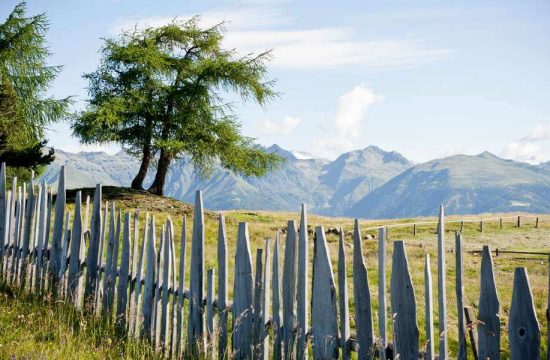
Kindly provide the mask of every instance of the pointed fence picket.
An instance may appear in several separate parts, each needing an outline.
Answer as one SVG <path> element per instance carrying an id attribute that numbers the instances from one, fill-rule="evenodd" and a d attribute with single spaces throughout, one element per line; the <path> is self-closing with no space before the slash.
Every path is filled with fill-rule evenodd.
<path id="1" fill-rule="evenodd" d="M 61 297 L 86 312 L 100 314 L 130 336 L 147 340 L 167 358 L 202 357 L 224 359 L 295 359 L 314 358 L 403 359 L 436 359 L 435 348 L 439 349 L 439 360 L 447 356 L 448 328 L 446 321 L 445 273 L 445 220 L 443 206 L 439 215 L 437 264 L 439 332 L 434 334 L 434 317 L 430 256 L 426 254 L 424 279 L 426 344 L 419 344 L 416 301 L 404 241 L 394 240 L 389 290 L 386 281 L 386 227 L 378 227 L 378 330 L 373 327 L 373 303 L 359 222 L 355 221 L 350 243 L 342 229 L 338 230 L 336 285 L 329 247 L 323 226 L 317 226 L 310 245 L 306 206 L 301 208 L 299 231 L 293 219 L 287 223 L 285 243 L 281 245 L 281 232 L 277 231 L 274 241 L 266 240 L 264 249 L 256 249 L 255 268 L 252 264 L 248 224 L 239 222 L 236 243 L 233 285 L 228 282 L 228 240 L 223 214 L 218 217 L 217 262 L 217 280 L 213 268 L 205 272 L 205 219 L 201 192 L 196 193 L 191 245 L 191 265 L 186 267 L 187 224 L 184 216 L 177 254 L 174 227 L 169 217 L 161 227 L 155 227 L 155 215 L 145 214 L 143 234 L 139 230 L 140 212 L 124 213 L 112 203 L 103 202 L 101 185 L 96 186 L 89 224 L 90 196 L 83 204 L 81 191 L 76 192 L 74 212 L 67 212 L 64 167 L 60 172 L 56 195 L 52 204 L 51 187 L 46 182 L 17 185 L 17 179 L 10 179 L 12 190 L 6 190 L 6 170 L 4 164 L 0 168 L 0 274 L 3 280 L 29 291 Z M 482 251 L 479 306 L 476 322 L 471 308 L 465 307 L 462 234 L 456 232 L 454 252 L 456 263 L 456 304 L 458 312 L 458 359 L 466 359 L 468 330 L 476 359 L 500 358 L 500 309 L 490 249 L 486 246 Z M 508 335 L 511 359 L 536 359 L 540 357 L 541 334 L 526 268 L 516 268 L 508 324 Z M 348 291 L 348 274 L 352 281 L 354 308 L 351 312 Z M 386 323 L 389 319 L 393 325 L 393 336 L 388 335 Z M 185 288 L 185 275 L 188 270 L 191 276 L 189 288 Z M 386 296 L 390 296 L 391 313 L 387 313 Z M 233 286 L 233 302 L 229 298 L 229 286 Z M 313 244 L 313 260 L 309 256 L 309 246 Z M 346 260 L 349 255 L 351 267 L 349 274 Z M 356 327 L 352 333 L 352 316 Z M 348 245 L 352 254 L 346 254 Z"/>

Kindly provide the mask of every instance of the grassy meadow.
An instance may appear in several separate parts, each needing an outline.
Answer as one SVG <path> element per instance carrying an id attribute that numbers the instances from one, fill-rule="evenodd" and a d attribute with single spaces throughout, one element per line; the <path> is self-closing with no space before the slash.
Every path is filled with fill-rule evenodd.
<path id="1" fill-rule="evenodd" d="M 144 344 L 126 341 L 112 329 L 95 319 L 76 313 L 66 304 L 59 306 L 50 299 L 41 299 L 20 293 L 4 286 L 0 291 L 0 354 L 21 358 L 136 358 L 153 356 Z M 465 223 L 464 234 L 465 305 L 476 308 L 478 302 L 481 255 L 472 252 L 487 244 L 498 249 L 550 252 L 550 215 L 540 216 L 539 229 L 534 229 L 534 218 L 525 216 L 522 221 L 522 227 L 518 228 L 511 214 L 489 214 L 480 216 L 463 216 L 470 219 L 506 217 L 502 231 L 497 221 L 484 222 L 484 233 L 479 232 L 479 222 Z M 417 316 L 422 348 L 426 341 L 424 329 L 424 257 L 428 252 L 431 256 L 434 287 L 435 328 L 437 333 L 437 246 L 436 225 L 418 225 L 416 238 L 412 232 L 412 222 L 437 221 L 433 218 L 361 221 L 362 229 L 400 223 L 411 223 L 411 226 L 388 228 L 387 283 L 389 288 L 391 263 L 392 241 L 397 239 L 405 241 L 417 302 Z M 543 344 L 547 331 L 545 316 L 548 293 L 548 262 L 545 256 L 503 254 L 494 258 L 495 274 L 501 306 L 501 349 L 507 349 L 507 318 L 511 301 L 514 267 L 527 266 L 538 318 L 541 325 Z M 130 210 L 138 207 L 141 211 L 141 229 L 146 210 L 155 213 L 157 232 L 168 216 L 174 221 L 176 235 L 181 233 L 183 217 L 187 216 L 186 287 L 189 287 L 190 243 L 192 228 L 192 206 L 170 199 L 124 189 L 105 187 L 104 200 L 114 200 L 118 208 Z M 224 211 L 228 238 L 230 297 L 232 299 L 233 269 L 238 222 L 245 221 L 249 224 L 251 255 L 254 263 L 257 249 L 264 248 L 266 239 L 274 239 L 277 230 L 286 227 L 288 220 L 295 220 L 299 226 L 299 211 L 287 213 L 256 211 Z M 446 225 L 447 271 L 447 298 L 450 352 L 454 357 L 457 347 L 457 314 L 455 290 L 454 232 L 461 226 L 458 222 Z M 322 224 L 325 229 L 343 227 L 346 234 L 347 270 L 352 332 L 355 326 L 353 317 L 352 240 L 350 232 L 353 228 L 353 219 L 323 217 L 309 214 L 310 229 Z M 377 335 L 378 305 L 377 230 L 362 231 L 364 255 L 369 275 L 375 326 Z M 205 211 L 206 234 L 205 249 L 206 268 L 217 268 L 217 213 Z M 327 234 L 334 272 L 337 268 L 338 235 Z M 309 255 L 313 257 L 313 241 L 310 234 Z M 74 201 L 74 193 L 68 193 L 69 202 Z M 458 220 L 463 217 L 449 216 L 448 220 Z M 175 248 L 179 257 L 180 245 L 178 241 Z M 280 244 L 284 249 L 284 233 Z M 507 350 L 503 350 L 503 358 L 507 358 Z M 389 330 L 391 335 L 391 322 L 388 321 Z M 337 285 L 338 278 L 335 272 L 334 277 Z M 312 270 L 310 260 L 309 277 Z M 71 202 L 69 210 L 74 210 Z"/>

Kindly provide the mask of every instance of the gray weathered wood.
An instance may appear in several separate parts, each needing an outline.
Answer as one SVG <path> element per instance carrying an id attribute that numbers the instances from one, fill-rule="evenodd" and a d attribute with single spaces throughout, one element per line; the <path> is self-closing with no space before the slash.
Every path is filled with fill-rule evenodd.
<path id="1" fill-rule="evenodd" d="M 161 325 L 160 334 L 160 345 L 164 350 L 167 346 L 168 336 L 167 336 L 170 325 L 170 319 L 168 315 L 170 313 L 169 294 L 168 290 L 170 286 L 172 266 L 171 263 L 171 243 L 173 240 L 173 225 L 171 219 L 167 218 L 166 231 L 163 256 L 164 256 L 163 268 L 162 293 L 162 309 L 160 327 Z"/>
<path id="2" fill-rule="evenodd" d="M 514 284 L 508 324 L 508 335 L 510 347 L 510 360 L 538 360 L 540 357 L 540 342 L 541 332 L 534 305 L 533 298 L 526 268 L 524 267 L 516 267 L 514 275 Z"/>
<path id="3" fill-rule="evenodd" d="M 134 232 L 133 237 L 131 237 L 132 250 L 131 251 L 131 276 L 129 294 L 128 326 L 129 334 L 133 336 L 133 330 L 135 326 L 136 314 L 136 299 L 137 293 L 136 293 L 138 265 L 139 259 L 139 210 L 136 209 L 134 212 L 133 221 L 133 226 Z"/>
<path id="4" fill-rule="evenodd" d="M 429 360 L 435 360 L 434 341 L 433 316 L 433 305 L 432 282 L 432 277 L 430 263 L 430 255 L 426 253 L 425 264 L 424 278 L 425 282 L 425 317 L 426 345 L 426 353 L 424 359 Z"/>
<path id="5" fill-rule="evenodd" d="M 161 329 L 162 297 L 163 280 L 165 251 L 165 243 L 167 243 L 166 234 L 166 226 L 162 224 L 160 235 L 159 251 L 157 254 L 157 261 L 156 259 L 157 268 L 155 284 L 156 284 L 155 288 L 153 312 L 153 329 L 154 339 L 153 343 L 157 352 L 162 349 L 161 338 Z"/>
<path id="6" fill-rule="evenodd" d="M 438 229 L 438 304 L 439 312 L 438 310 L 439 324 L 439 360 L 446 360 L 448 357 L 448 347 L 447 324 L 447 314 L 446 291 L 446 264 L 445 255 L 446 251 L 445 246 L 445 224 L 444 207 L 442 204 L 440 207 Z"/>
<path id="7" fill-rule="evenodd" d="M 182 338 L 183 328 L 184 306 L 184 299 L 183 295 L 185 280 L 185 259 L 186 251 L 187 229 L 186 216 L 184 215 L 182 222 L 182 227 L 180 241 L 180 257 L 179 261 L 178 292 L 177 317 L 177 328 L 176 351 L 178 357 L 182 355 L 183 351 Z"/>
<path id="8" fill-rule="evenodd" d="M 144 263 L 146 260 L 146 251 L 148 251 L 149 222 L 149 214 L 147 211 L 144 224 L 143 238 L 137 272 L 136 277 L 136 284 L 135 293 L 136 295 L 134 299 L 136 309 L 135 314 L 134 326 L 132 330 L 134 338 L 140 336 L 143 332 L 141 326 L 143 322 L 142 320 L 143 318 L 142 303 L 143 299 L 142 290 L 142 280 L 144 279 L 143 270 Z"/>
<path id="9" fill-rule="evenodd" d="M 479 359 L 500 359 L 500 320 L 499 313 L 500 309 L 493 269 L 493 262 L 489 246 L 484 246 L 482 254 L 480 290 L 480 296 L 478 309 L 478 355 Z"/>
<path id="10" fill-rule="evenodd" d="M 283 314 L 283 326 L 282 330 L 283 334 L 282 338 L 283 344 L 284 358 L 287 359 L 295 357 L 294 348 L 294 337 L 293 330 L 295 322 L 296 279 L 296 256 L 298 251 L 296 235 L 296 228 L 295 221 L 293 220 L 287 222 L 287 228 L 285 244 L 284 261 L 282 288 Z"/>
<path id="11" fill-rule="evenodd" d="M 378 232 L 378 299 L 379 305 L 378 322 L 380 337 L 378 342 L 380 347 L 379 352 L 379 356 L 380 360 L 385 360 L 386 356 L 387 338 L 387 297 L 386 290 L 387 292 L 386 277 L 386 227 L 379 227 Z"/>
<path id="12" fill-rule="evenodd" d="M 151 215 L 150 223 L 148 231 L 147 242 L 146 272 L 145 277 L 145 281 L 143 293 L 143 304 L 142 310 L 143 316 L 143 337 L 149 341 L 152 341 L 152 314 L 155 285 L 154 283 L 156 270 L 155 229 L 154 215 Z"/>
<path id="13" fill-rule="evenodd" d="M 253 336 L 252 334 L 253 342 L 252 344 L 253 348 L 253 358 L 256 359 L 262 358 L 263 350 L 261 346 L 262 342 L 262 326 L 265 326 L 262 322 L 261 305 L 262 307 L 262 297 L 263 264 L 263 249 L 257 249 L 256 254 L 256 266 L 254 286 L 253 317 Z"/>
<path id="14" fill-rule="evenodd" d="M 312 340 L 313 358 L 318 359 L 338 359 L 339 350 L 338 339 L 338 331 L 336 290 L 333 275 L 331 262 L 324 231 L 323 226 L 318 226 L 315 231 L 312 285 Z"/>
<path id="15" fill-rule="evenodd" d="M 61 166 L 58 179 L 58 185 L 55 204 L 55 213 L 52 240 L 52 244 L 50 253 L 49 272 L 49 278 L 55 294 L 57 292 L 57 288 L 59 285 L 59 278 L 61 262 L 63 259 L 61 258 L 62 248 L 63 226 L 63 220 L 65 212 L 66 202 L 65 179 L 65 166 Z"/>
<path id="16" fill-rule="evenodd" d="M 22 289 L 26 288 L 29 247 L 31 243 L 31 237 L 33 222 L 33 216 L 35 213 L 34 209 L 36 200 L 34 194 L 33 180 L 31 176 L 31 179 L 28 185 L 26 209 L 25 213 L 24 228 L 23 235 L 21 256 L 20 273 L 20 286 Z"/>
<path id="17" fill-rule="evenodd" d="M 339 302 L 340 324 L 340 341 L 342 349 L 342 359 L 347 360 L 350 358 L 350 348 L 348 344 L 350 337 L 349 310 L 349 304 L 347 282 L 347 277 L 344 233 L 343 228 L 340 229 L 339 240 L 338 265 L 338 282 Z"/>
<path id="18" fill-rule="evenodd" d="M 215 351 L 214 350 L 214 321 L 214 268 L 207 269 L 207 295 L 206 308 L 207 316 L 206 327 L 207 335 L 208 351 L 212 358 L 214 358 Z"/>
<path id="19" fill-rule="evenodd" d="M 89 230 L 89 226 L 90 226 L 89 222 L 89 218 L 90 200 L 90 195 L 87 195 L 86 200 L 86 205 L 84 215 L 83 229 L 83 233 Z"/>
<path id="20" fill-rule="evenodd" d="M 82 243 L 83 236 L 82 229 L 82 220 L 81 209 L 82 205 L 81 196 L 81 191 L 77 191 L 75 199 L 75 208 L 71 235 L 69 268 L 68 277 L 68 294 L 69 298 L 73 303 L 76 302 L 77 296 L 77 292 L 80 279 L 81 267 L 79 256 L 81 251 L 80 247 Z M 77 304 L 78 307 L 81 304 Z"/>
<path id="21" fill-rule="evenodd" d="M 35 275 L 34 286 L 35 292 L 39 293 L 42 288 L 42 276 L 43 254 L 43 250 L 47 237 L 47 226 L 48 203 L 47 184 L 44 180 L 40 194 L 41 198 L 40 203 L 40 207 L 38 227 L 37 249 L 37 253 L 35 265 Z"/>
<path id="22" fill-rule="evenodd" d="M 353 242 L 354 251 L 353 256 L 353 284 L 354 290 L 355 318 L 357 337 L 357 341 L 359 346 L 358 355 L 358 359 L 370 359 L 374 349 L 374 334 L 371 303 L 367 269 L 364 261 L 362 245 L 362 239 L 359 226 L 359 222 L 356 218 L 354 223 Z"/>
<path id="23" fill-rule="evenodd" d="M 102 310 L 102 304 L 104 293 L 104 284 L 106 280 L 107 275 L 107 271 L 106 256 L 107 248 L 105 245 L 105 239 L 108 235 L 107 230 L 108 217 L 109 209 L 109 203 L 110 202 L 106 201 L 104 206 L 99 241 L 97 263 L 97 275 L 96 285 L 97 291 L 95 295 L 95 313 L 100 314 Z"/>
<path id="24" fill-rule="evenodd" d="M 273 344 L 273 360 L 282 360 L 282 326 L 281 313 L 280 298 L 281 294 L 280 283 L 280 257 L 279 253 L 280 249 L 280 231 L 277 231 L 275 241 L 273 254 L 272 291 L 272 302 L 273 324 L 274 343 Z"/>
<path id="25" fill-rule="evenodd" d="M 297 284 L 297 311 L 296 350 L 296 358 L 300 360 L 308 358 L 307 336 L 308 328 L 308 296 L 307 292 L 308 284 L 308 263 L 309 259 L 308 254 L 308 232 L 307 209 L 305 204 L 302 204 L 299 233 L 298 248 Z"/>
<path id="26" fill-rule="evenodd" d="M 483 233 L 484 231 L 484 227 L 483 220 L 481 220 L 479 225 L 480 227 L 480 232 Z"/>
<path id="27" fill-rule="evenodd" d="M 477 328 L 475 322 L 476 322 L 473 309 L 470 307 L 464 307 L 464 313 L 466 324 L 468 331 L 473 358 L 474 360 L 478 360 L 478 350 L 477 341 L 478 337 L 477 332 Z"/>
<path id="28" fill-rule="evenodd" d="M 59 294 L 63 297 L 65 297 L 67 288 L 65 285 L 67 279 L 66 272 L 67 266 L 67 262 L 68 248 L 71 236 L 70 221 L 70 213 L 66 211 L 65 218 L 63 235 L 62 243 L 62 247 L 61 254 L 59 258 L 60 260 L 58 277 L 59 279 L 60 285 L 58 289 Z"/>
<path id="29" fill-rule="evenodd" d="M 116 280 L 116 266 L 112 266 L 116 264 L 115 252 L 115 248 L 118 244 L 119 239 L 117 236 L 117 225 L 115 225 L 116 217 L 115 205 L 113 201 L 111 207 L 109 225 L 109 231 L 105 269 L 103 288 L 102 310 L 107 317 L 112 314 L 112 306 L 113 301 L 111 291 L 110 292 L 111 286 Z"/>
<path id="30" fill-rule="evenodd" d="M 126 212 L 124 216 L 124 227 L 122 241 L 121 260 L 120 269 L 118 273 L 117 303 L 116 323 L 119 328 L 125 330 L 127 326 L 127 314 L 128 292 L 129 263 L 130 259 L 130 244 L 131 240 L 130 229 L 130 213 Z"/>
<path id="31" fill-rule="evenodd" d="M 227 241 L 224 216 L 220 213 L 218 221 L 218 238 L 217 249 L 218 271 L 218 329 L 219 333 L 218 338 L 218 357 L 220 360 L 224 360 L 228 358 L 227 346 L 228 344 L 228 315 L 229 311 L 227 307 L 228 303 L 228 275 L 227 252 Z"/>
<path id="32" fill-rule="evenodd" d="M 264 360 L 270 360 L 269 343 L 269 334 L 266 328 L 270 320 L 270 292 L 271 270 L 271 262 L 270 240 L 266 238 L 265 245 L 265 258 L 264 256 L 265 270 L 263 276 L 262 301 L 261 310 L 261 320 L 262 324 L 261 331 L 261 337 L 262 341 L 261 345 L 262 349 L 261 358 Z"/>
<path id="33" fill-rule="evenodd" d="M 455 237 L 455 249 L 456 263 L 455 267 L 456 275 L 456 280 L 455 284 L 457 301 L 457 306 L 458 346 L 457 360 L 467 360 L 467 350 L 465 329 L 466 329 L 464 318 L 464 297 L 463 272 L 464 274 L 463 265 L 463 259 L 462 236 L 460 232 L 456 232 Z"/>
<path id="34" fill-rule="evenodd" d="M 90 243 L 88 247 L 86 277 L 84 296 L 86 304 L 93 304 L 97 288 L 96 289 L 97 275 L 97 264 L 102 220 L 101 215 L 102 189 L 99 183 L 96 187 L 94 195 L 94 202 L 90 230 Z"/>
<path id="35" fill-rule="evenodd" d="M 176 340 L 181 333 L 177 333 L 177 319 L 178 297 L 174 294 L 172 297 L 172 299 L 171 329 L 169 329 L 170 333 L 170 354 L 173 358 L 177 358 L 176 349 Z M 170 251 L 171 257 L 171 270 L 172 274 L 170 287 L 174 291 L 176 290 L 177 276 L 176 255 L 175 244 L 175 240 L 176 236 L 172 224 L 171 231 Z"/>
<path id="36" fill-rule="evenodd" d="M 233 315 L 233 330 L 232 337 L 233 355 L 234 359 L 247 359 L 251 358 L 253 306 L 253 285 L 252 264 L 250 250 L 248 228 L 247 223 L 239 222 L 237 245 L 235 256 L 234 297 L 232 309 Z"/>
<path id="37" fill-rule="evenodd" d="M 398 355 L 400 360 L 417 360 L 419 356 L 419 334 L 416 315 L 416 304 L 414 288 L 412 283 L 405 249 L 404 242 L 395 240 L 392 262 L 392 269 L 390 282 L 391 296 L 391 307 L 393 323 L 394 343 L 394 359 Z"/>
<path id="38" fill-rule="evenodd" d="M 191 249 L 190 290 L 189 312 L 188 325 L 188 350 L 192 356 L 198 356 L 199 352 L 204 350 L 204 320 L 202 304 L 204 289 L 204 226 L 203 205 L 202 192 L 197 190 L 195 200 L 193 230 Z"/>

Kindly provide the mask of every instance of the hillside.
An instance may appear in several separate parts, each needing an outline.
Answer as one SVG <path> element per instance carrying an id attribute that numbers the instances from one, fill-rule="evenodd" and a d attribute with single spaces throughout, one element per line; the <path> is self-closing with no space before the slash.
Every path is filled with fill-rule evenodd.
<path id="1" fill-rule="evenodd" d="M 413 164 L 397 152 L 387 152 L 375 146 L 342 154 L 337 160 L 317 159 L 308 154 L 291 152 L 274 144 L 266 151 L 277 153 L 287 159 L 281 168 L 261 178 L 245 177 L 232 174 L 219 166 L 215 166 L 211 179 L 200 179 L 195 176 L 192 165 L 188 158 L 184 157 L 173 164 L 167 176 L 165 194 L 179 200 L 193 202 L 195 190 L 203 190 L 205 206 L 214 210 L 240 209 L 259 210 L 290 211 L 297 209 L 301 203 L 308 203 L 312 212 L 333 216 L 341 215 L 366 194 L 408 168 Z M 98 182 L 104 185 L 128 186 L 139 167 L 139 161 L 123 152 L 113 155 L 97 152 L 89 153 L 83 152 L 76 154 L 56 150 L 56 160 L 48 168 L 43 178 L 50 183 L 56 182 L 59 169 L 63 164 L 67 167 L 67 188 L 93 187 Z M 146 184 L 153 179 L 151 171 L 146 180 Z"/>
<path id="2" fill-rule="evenodd" d="M 464 214 L 471 213 L 520 211 L 545 213 L 550 212 L 550 172 L 540 167 L 510 160 L 505 160 L 487 152 L 474 156 L 458 155 L 432 161 L 414 166 L 366 196 L 349 210 L 345 215 L 372 218 L 394 218 L 413 215 L 424 216 L 436 214 L 439 204 L 445 204 L 448 214 Z"/>

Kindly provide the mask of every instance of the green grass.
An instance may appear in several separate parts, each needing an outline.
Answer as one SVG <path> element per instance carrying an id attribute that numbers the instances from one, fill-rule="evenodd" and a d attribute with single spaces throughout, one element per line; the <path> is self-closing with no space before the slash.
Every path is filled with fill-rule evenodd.
<path id="1" fill-rule="evenodd" d="M 112 324 L 102 322 L 99 318 L 87 315 L 75 310 L 73 306 L 50 298 L 33 295 L 17 290 L 1 282 L 0 287 L 0 358 L 5 359 L 118 359 L 122 358 L 133 359 L 153 359 L 157 357 L 147 344 L 128 339 L 122 334 L 118 333 Z"/>
<path id="2" fill-rule="evenodd" d="M 144 345 L 126 341 L 109 329 L 105 329 L 94 319 L 76 313 L 63 303 L 59 307 L 50 300 L 42 300 L 23 294 L 8 295 L 3 290 L 0 301 L 0 353 L 30 358 L 89 358 L 148 357 L 150 353 Z M 505 220 L 503 229 L 499 228 L 498 222 L 485 222 L 483 234 L 479 230 L 479 223 L 465 223 L 464 232 L 465 304 L 476 309 L 479 298 L 480 254 L 469 253 L 487 244 L 493 248 L 550 252 L 550 216 L 541 216 L 539 228 L 534 230 L 534 220 L 525 218 L 521 228 L 516 228 L 514 220 Z M 434 285 L 435 329 L 437 330 L 437 239 L 435 225 L 418 225 L 416 238 L 412 234 L 412 222 L 435 221 L 435 218 L 361 221 L 361 228 L 411 222 L 410 226 L 389 229 L 387 246 L 388 250 L 387 279 L 389 289 L 391 263 L 392 241 L 398 239 L 405 240 L 410 268 L 417 302 L 417 317 L 420 334 L 420 344 L 426 344 L 424 325 L 424 258 L 427 253 L 431 254 Z M 504 360 L 508 357 L 506 324 L 512 295 L 513 271 L 518 265 L 527 267 L 537 313 L 542 333 L 541 343 L 545 345 L 546 329 L 545 313 L 548 293 L 548 267 L 546 258 L 539 256 L 514 255 L 507 254 L 494 258 L 495 274 L 501 306 L 501 346 Z M 105 200 L 114 200 L 120 209 L 129 210 L 138 207 L 141 211 L 141 229 L 146 209 L 155 214 L 157 232 L 168 216 L 172 218 L 177 236 L 176 251 L 179 256 L 179 239 L 183 216 L 187 216 L 186 288 L 189 286 L 190 244 L 192 229 L 192 210 L 190 206 L 174 200 L 125 189 L 109 188 L 105 193 Z M 299 223 L 299 209 L 294 213 L 255 211 L 224 211 L 228 235 L 229 291 L 232 299 L 234 257 L 238 222 L 246 220 L 249 224 L 251 256 L 254 263 L 256 249 L 265 247 L 265 239 L 274 239 L 277 229 L 287 227 L 287 220 L 292 219 Z M 457 341 L 457 317 L 455 284 L 454 232 L 460 228 L 459 222 L 446 225 L 447 269 L 447 299 L 450 353 L 452 358 L 456 355 Z M 377 260 L 378 242 L 374 239 L 366 239 L 363 244 L 365 260 L 368 270 L 374 316 L 375 334 L 378 334 L 378 275 Z M 217 269 L 217 213 L 205 212 L 206 233 L 205 248 L 206 267 Z M 333 218 L 309 215 L 310 228 L 323 224 L 325 228 L 342 226 L 346 234 L 346 243 L 352 244 L 350 232 L 353 228 L 353 220 L 348 218 Z M 346 246 L 348 284 L 350 299 L 350 325 L 355 328 L 352 283 L 352 246 Z M 334 271 L 337 267 L 338 236 L 331 234 L 327 236 Z M 309 251 L 310 258 L 309 277 L 312 271 L 313 242 L 310 236 Z M 493 214 L 485 214 L 481 216 L 467 216 L 478 219 L 501 216 Z M 363 231 L 363 235 L 378 235 L 376 230 Z M 459 220 L 458 215 L 446 218 Z M 388 321 L 389 331 L 391 335 L 391 322 Z M 339 278 L 334 274 L 336 285 Z M 85 326 L 78 325 L 83 320 Z M 284 247 L 284 234 L 281 244 Z"/>

